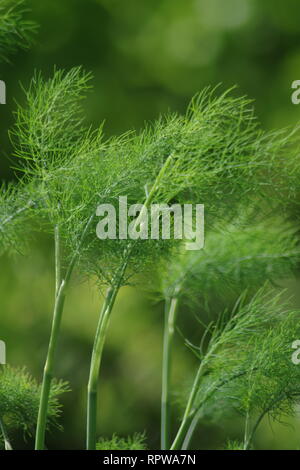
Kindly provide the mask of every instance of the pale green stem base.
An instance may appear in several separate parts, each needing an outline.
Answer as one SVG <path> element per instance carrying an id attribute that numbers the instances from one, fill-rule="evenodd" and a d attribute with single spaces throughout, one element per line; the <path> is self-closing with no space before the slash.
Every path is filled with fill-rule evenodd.
<path id="1" fill-rule="evenodd" d="M 202 376 L 205 363 L 203 361 L 198 369 L 189 397 L 187 405 L 184 414 L 181 424 L 174 441 L 171 447 L 171 450 L 176 450 L 180 449 L 185 437 L 186 433 L 187 433 L 193 418 L 193 407 L 194 403 Z"/>
<path id="2" fill-rule="evenodd" d="M 171 383 L 172 361 L 172 351 L 178 303 L 178 297 L 174 297 L 165 303 L 165 320 L 164 333 L 163 350 L 162 373 L 162 382 L 161 405 L 161 450 L 168 450 L 170 445 L 171 423 L 171 414 L 170 395 Z"/>
<path id="3" fill-rule="evenodd" d="M 112 284 L 112 286 L 108 289 L 104 303 L 102 307 L 96 332 L 92 354 L 88 386 L 87 418 L 87 433 L 86 442 L 87 450 L 96 450 L 97 428 L 97 411 L 98 389 L 98 383 L 103 351 L 110 320 L 112 309 L 122 281 L 127 264 L 127 260 L 126 260 Z"/>
<path id="4" fill-rule="evenodd" d="M 97 388 L 103 349 L 110 318 L 111 311 L 117 294 L 123 279 L 124 274 L 128 263 L 133 246 L 126 248 L 124 260 L 125 260 L 119 271 L 116 275 L 111 287 L 108 291 L 100 316 L 94 343 L 91 362 L 88 386 L 87 424 L 87 450 L 94 450 L 96 447 L 96 436 L 97 414 Z M 135 228 L 139 225 L 142 219 L 144 213 L 151 204 L 168 168 L 172 164 L 173 158 L 172 153 L 166 160 L 159 173 L 152 187 L 150 192 L 146 191 L 146 200 L 144 204 L 143 209 L 135 221 Z"/>
<path id="5" fill-rule="evenodd" d="M 46 363 L 44 369 L 39 410 L 37 425 L 35 446 L 35 450 L 43 450 L 44 448 L 45 436 L 47 420 L 48 405 L 53 374 L 55 355 L 63 311 L 65 298 L 65 283 L 63 280 L 56 298 L 53 319 L 50 339 Z"/>
<path id="6" fill-rule="evenodd" d="M 55 301 L 51 332 L 46 361 L 44 369 L 39 408 L 35 441 L 35 450 L 43 450 L 45 445 L 45 436 L 47 424 L 47 420 L 48 406 L 52 380 L 54 371 L 55 355 L 56 352 L 62 317 L 64 306 L 67 286 L 71 277 L 74 267 L 80 254 L 80 250 L 90 226 L 94 218 L 93 214 L 89 219 L 84 229 L 77 249 L 74 253 L 67 270 L 64 279 L 62 279 L 61 270 L 61 244 L 59 227 L 55 226 L 55 280 L 56 284 L 55 295 Z"/>
<path id="7" fill-rule="evenodd" d="M 12 446 L 11 445 L 7 434 L 5 428 L 5 427 L 3 423 L 1 418 L 0 421 L 0 428 L 3 438 L 4 442 L 5 450 L 13 450 Z"/>
<path id="8" fill-rule="evenodd" d="M 110 316 L 117 293 L 117 289 L 113 288 L 109 288 L 100 315 L 94 342 L 90 370 L 88 386 L 87 418 L 87 450 L 96 450 L 96 438 L 97 416 L 97 397 L 98 379 L 100 368 L 103 349 L 109 324 Z"/>

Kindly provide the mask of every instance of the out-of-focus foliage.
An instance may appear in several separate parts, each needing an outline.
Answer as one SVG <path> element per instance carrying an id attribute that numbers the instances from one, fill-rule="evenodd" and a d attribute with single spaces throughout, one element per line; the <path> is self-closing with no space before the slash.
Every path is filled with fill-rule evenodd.
<path id="1" fill-rule="evenodd" d="M 19 49 L 27 49 L 31 43 L 33 34 L 37 28 L 35 23 L 26 18 L 28 12 L 26 8 L 27 4 L 27 0 L 1 0 L 0 5 L 0 62 L 8 61 L 11 54 L 15 53 Z"/>
<path id="2" fill-rule="evenodd" d="M 223 224 L 215 231 L 207 232 L 205 239 L 205 247 L 199 251 L 183 251 L 173 258 L 172 262 L 164 265 L 158 276 L 160 283 L 158 288 L 163 298 L 170 298 L 177 290 L 177 295 L 193 306 L 203 303 L 209 307 L 210 299 L 219 300 L 240 294 L 247 288 L 253 292 L 267 280 L 274 282 L 290 276 L 296 272 L 299 261 L 300 253 L 298 246 L 297 226 L 289 223 L 283 219 L 273 217 L 264 222 L 256 221 L 254 213 L 250 218 L 244 214 L 235 223 Z"/>

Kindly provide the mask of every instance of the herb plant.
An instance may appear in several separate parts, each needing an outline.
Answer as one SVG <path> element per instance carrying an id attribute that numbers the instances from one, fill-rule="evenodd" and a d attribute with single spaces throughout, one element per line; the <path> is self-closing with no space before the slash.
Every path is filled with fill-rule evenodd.
<path id="1" fill-rule="evenodd" d="M 35 73 L 28 88 L 24 88 L 25 102 L 17 106 L 14 125 L 10 132 L 14 162 L 18 183 L 0 185 L 0 255 L 6 252 L 23 253 L 25 245 L 34 242 L 34 232 L 51 234 L 54 246 L 55 268 L 55 284 L 53 315 L 47 354 L 41 387 L 23 370 L 4 366 L 0 373 L 0 426 L 4 448 L 11 449 L 10 431 L 18 428 L 31 435 L 36 426 L 35 450 L 44 450 L 46 430 L 57 421 L 61 411 L 57 396 L 68 388 L 64 382 L 54 381 L 57 348 L 66 298 L 74 272 L 97 280 L 98 289 L 104 296 L 93 344 L 87 388 L 87 418 L 86 447 L 90 450 L 142 450 L 146 448 L 145 435 L 137 434 L 130 438 L 113 436 L 111 440 L 98 437 L 97 420 L 99 377 L 104 347 L 116 297 L 123 286 L 143 282 L 165 306 L 165 316 L 162 366 L 161 449 L 186 449 L 190 447 L 198 425 L 205 418 L 213 419 L 237 412 L 244 417 L 244 442 L 228 442 L 227 448 L 252 448 L 256 431 L 266 414 L 276 420 L 292 413 L 299 399 L 299 371 L 290 359 L 289 348 L 295 336 L 299 335 L 299 312 L 286 305 L 277 283 L 292 276 L 299 264 L 298 231 L 286 218 L 278 217 L 278 208 L 288 209 L 297 204 L 299 166 L 297 129 L 264 133 L 255 117 L 251 101 L 244 97 L 237 97 L 234 88 L 225 92 L 208 88 L 193 99 L 185 115 L 169 114 L 146 126 L 144 130 L 106 139 L 102 124 L 95 130 L 85 125 L 81 102 L 90 88 L 91 74 L 77 67 L 66 72 L 55 68 L 51 78 L 46 79 L 39 73 Z M 186 251 L 185 240 L 147 240 L 142 237 L 144 211 L 157 203 L 170 204 L 205 204 L 206 244 L 202 251 Z M 36 25 L 24 19 L 24 3 L 5 0 L 0 2 L 0 60 L 6 60 L 17 48 L 29 45 Z M 191 387 L 181 393 L 182 417 L 177 430 L 172 429 L 172 360 L 176 330 L 181 332 L 187 347 L 194 355 L 198 365 Z M 136 237 L 99 240 L 96 235 L 97 206 L 110 203 L 117 210 L 120 196 L 127 196 L 128 205 L 136 204 L 137 210 L 133 227 Z M 181 330 L 181 307 L 192 313 L 198 320 L 199 346 L 190 341 Z M 118 233 L 122 230 L 119 220 L 116 229 Z M 127 225 L 133 222 L 128 215 Z"/>

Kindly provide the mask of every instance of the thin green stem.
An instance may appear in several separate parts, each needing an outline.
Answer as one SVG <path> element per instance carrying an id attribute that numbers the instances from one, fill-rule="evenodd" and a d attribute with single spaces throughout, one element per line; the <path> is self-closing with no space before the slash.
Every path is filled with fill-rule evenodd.
<path id="1" fill-rule="evenodd" d="M 41 391 L 40 403 L 38 417 L 36 435 L 35 450 L 44 450 L 45 434 L 46 430 L 48 406 L 51 384 L 54 368 L 55 356 L 60 328 L 65 299 L 65 293 L 66 285 L 64 279 L 61 283 L 58 293 L 56 297 L 53 318 L 50 338 L 46 362 L 44 369 Z"/>
<path id="2" fill-rule="evenodd" d="M 251 441 L 251 437 L 252 433 L 250 431 L 250 417 L 249 410 L 247 410 L 245 421 L 244 438 L 244 450 L 246 450 L 249 446 Z"/>
<path id="3" fill-rule="evenodd" d="M 98 385 L 100 369 L 105 341 L 110 321 L 111 314 L 115 301 L 117 295 L 121 285 L 128 261 L 126 259 L 111 286 L 107 291 L 104 303 L 101 310 L 95 336 L 90 367 L 88 386 L 87 419 L 87 433 L 86 442 L 87 450 L 96 450 L 97 426 L 97 415 Z"/>
<path id="4" fill-rule="evenodd" d="M 258 417 L 252 429 L 252 430 L 247 432 L 247 437 L 244 441 L 244 450 L 249 450 L 251 444 L 253 440 L 255 434 L 265 415 L 271 411 L 275 404 L 279 403 L 286 398 L 286 394 L 284 392 L 283 394 L 271 401 L 268 407 L 264 410 L 262 412 Z M 292 394 L 292 396 L 299 396 L 299 393 L 294 393 L 296 394 Z M 247 413 L 247 416 L 249 416 L 249 413 Z M 246 427 L 247 425 L 247 420 L 246 422 Z"/>
<path id="5" fill-rule="evenodd" d="M 60 263 L 61 257 L 61 252 L 60 233 L 59 228 L 56 224 L 54 233 L 55 239 L 55 282 L 56 280 L 55 289 L 55 296 L 57 296 L 61 283 L 61 261 Z"/>
<path id="6" fill-rule="evenodd" d="M 188 449 L 194 433 L 196 429 L 201 416 L 202 410 L 200 407 L 199 410 L 197 412 L 194 416 L 186 434 L 182 445 L 181 450 L 186 450 Z"/>
<path id="7" fill-rule="evenodd" d="M 123 279 L 129 259 L 135 245 L 134 243 L 127 246 L 125 252 L 124 261 L 116 274 L 114 279 L 111 284 L 111 288 L 109 288 L 101 311 L 95 337 L 90 368 L 88 387 L 87 422 L 87 433 L 86 444 L 88 450 L 95 450 L 96 446 L 97 409 L 97 394 L 98 382 L 103 350 L 112 309 L 119 289 L 122 283 Z M 149 193 L 146 190 L 146 199 L 141 212 L 135 221 L 135 228 L 139 225 L 143 216 L 143 212 L 148 209 L 159 189 L 161 183 L 169 166 L 170 166 L 173 160 L 173 154 L 170 154 L 161 168 Z"/>
<path id="8" fill-rule="evenodd" d="M 161 183 L 165 175 L 168 168 L 171 164 L 173 160 L 174 155 L 170 154 L 166 160 L 155 180 L 155 181 L 149 193 L 146 198 L 144 205 L 147 210 L 155 197 L 155 193 L 159 190 L 159 186 Z"/>
<path id="9" fill-rule="evenodd" d="M 59 227 L 55 226 L 55 275 L 56 279 L 55 283 L 56 287 L 54 310 L 50 337 L 47 354 L 46 361 L 44 368 L 38 416 L 36 432 L 35 447 L 36 450 L 43 450 L 45 443 L 45 436 L 47 424 L 47 420 L 48 406 L 52 380 L 54 372 L 55 358 L 60 330 L 66 295 L 66 289 L 72 274 L 75 265 L 80 253 L 80 249 L 85 239 L 88 230 L 95 215 L 92 215 L 86 225 L 81 237 L 78 248 L 74 253 L 64 278 L 62 279 L 61 241 L 60 238 Z"/>
<path id="10" fill-rule="evenodd" d="M 255 434 L 258 428 L 264 417 L 267 413 L 269 411 L 263 411 L 258 418 L 251 431 L 251 432 L 248 433 L 248 435 L 247 439 L 244 440 L 244 449 L 242 450 L 249 450 L 253 440 Z"/>
<path id="11" fill-rule="evenodd" d="M 208 361 L 210 357 L 214 352 L 217 346 L 217 343 L 210 347 L 210 348 L 200 364 L 196 375 L 194 381 L 189 397 L 182 420 L 179 429 L 171 447 L 171 450 L 178 450 L 182 444 L 186 434 L 188 430 L 195 413 L 194 404 L 199 388 L 200 383 Z"/>
<path id="12" fill-rule="evenodd" d="M 211 388 L 206 395 L 198 405 L 198 411 L 195 413 L 190 425 L 186 434 L 182 445 L 181 450 L 188 450 L 191 441 L 194 433 L 196 429 L 202 413 L 202 408 L 205 403 L 212 397 L 214 393 L 225 385 L 241 377 L 246 374 L 246 371 L 238 372 L 228 379 L 222 380 L 216 385 Z"/>
<path id="13" fill-rule="evenodd" d="M 27 210 L 35 205 L 35 202 L 34 202 L 30 200 L 25 206 L 18 209 L 12 214 L 2 221 L 1 220 L 0 227 L 1 228 L 6 224 L 10 222 L 15 218 Z"/>
<path id="14" fill-rule="evenodd" d="M 202 362 L 198 369 L 191 391 L 189 397 L 181 423 L 179 429 L 171 447 L 171 450 L 178 450 L 180 447 L 187 431 L 190 425 L 191 420 L 193 416 L 193 406 L 198 390 L 199 383 L 202 377 L 204 363 Z"/>
<path id="15" fill-rule="evenodd" d="M 0 419 L 0 429 L 3 437 L 5 448 L 5 450 L 13 450 L 13 449 L 10 442 L 4 425 L 2 419 Z"/>
<path id="16" fill-rule="evenodd" d="M 185 437 L 188 432 L 190 426 L 196 412 L 195 406 L 194 406 L 197 395 L 205 368 L 209 361 L 211 356 L 215 353 L 215 351 L 219 346 L 220 342 L 217 336 L 213 336 L 210 341 L 206 354 L 203 358 L 198 368 L 198 370 L 193 383 L 185 410 L 179 429 L 171 447 L 171 450 L 178 450 L 183 444 Z M 230 321 L 224 328 L 224 333 L 230 326 Z"/>
<path id="17" fill-rule="evenodd" d="M 117 288 L 112 287 L 108 289 L 106 296 L 100 315 L 95 337 L 90 369 L 88 388 L 87 417 L 87 450 L 95 450 L 96 446 L 97 412 L 97 403 L 98 395 L 97 397 L 98 380 L 103 350 L 106 336 L 109 324 L 110 316 L 117 293 Z"/>
<path id="18" fill-rule="evenodd" d="M 176 319 L 177 315 L 178 301 L 178 297 L 172 297 L 170 300 L 166 301 L 165 308 L 165 321 L 164 332 L 163 349 L 162 372 L 162 382 L 161 405 L 161 449 L 166 450 L 170 447 L 171 414 L 170 397 L 170 390 L 172 366 L 172 352 Z"/>

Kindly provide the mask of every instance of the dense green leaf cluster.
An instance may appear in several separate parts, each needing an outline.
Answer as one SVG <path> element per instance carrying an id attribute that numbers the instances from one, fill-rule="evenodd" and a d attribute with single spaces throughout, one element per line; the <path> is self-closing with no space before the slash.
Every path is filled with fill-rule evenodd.
<path id="1" fill-rule="evenodd" d="M 0 373 L 0 418 L 8 435 L 18 430 L 22 431 L 28 435 L 32 435 L 35 428 L 38 412 L 39 404 L 40 386 L 28 373 L 24 368 L 14 368 L 10 366 L 1 366 Z M 59 381 L 54 381 L 51 388 L 48 412 L 48 422 L 49 426 L 58 426 L 58 419 L 61 413 L 61 405 L 58 400 L 58 396 L 70 390 L 65 382 Z"/>
<path id="2" fill-rule="evenodd" d="M 44 80 L 40 74 L 36 74 L 26 94 L 26 105 L 18 108 L 15 125 L 11 135 L 18 167 L 24 172 L 23 181 L 33 192 L 31 199 L 37 202 L 36 207 L 37 220 L 46 222 L 45 226 L 52 232 L 57 225 L 65 242 L 65 256 L 68 260 L 80 251 L 82 269 L 97 273 L 102 282 L 109 283 L 116 269 L 130 252 L 128 276 L 145 269 L 148 264 L 178 248 L 178 242 L 163 240 L 138 240 L 133 243 L 127 240 L 98 240 L 95 234 L 96 223 L 95 212 L 99 204 L 112 203 L 118 211 L 118 196 L 127 196 L 129 205 L 143 203 L 147 200 L 147 193 L 152 190 L 151 203 L 204 203 L 206 210 L 206 225 L 211 226 L 223 218 L 230 219 L 239 209 L 240 200 L 253 206 L 254 197 L 265 196 L 273 191 L 274 183 L 269 177 L 274 162 L 288 141 L 288 137 L 269 135 L 262 132 L 254 115 L 250 101 L 245 98 L 235 98 L 231 90 L 218 96 L 216 90 L 207 89 L 194 99 L 185 116 L 173 115 L 162 118 L 139 133 L 130 132 L 118 138 L 104 140 L 101 127 L 96 132 L 84 127 L 80 103 L 89 86 L 90 75 L 83 72 L 81 68 L 75 68 L 69 72 L 55 71 L 52 79 Z"/>

